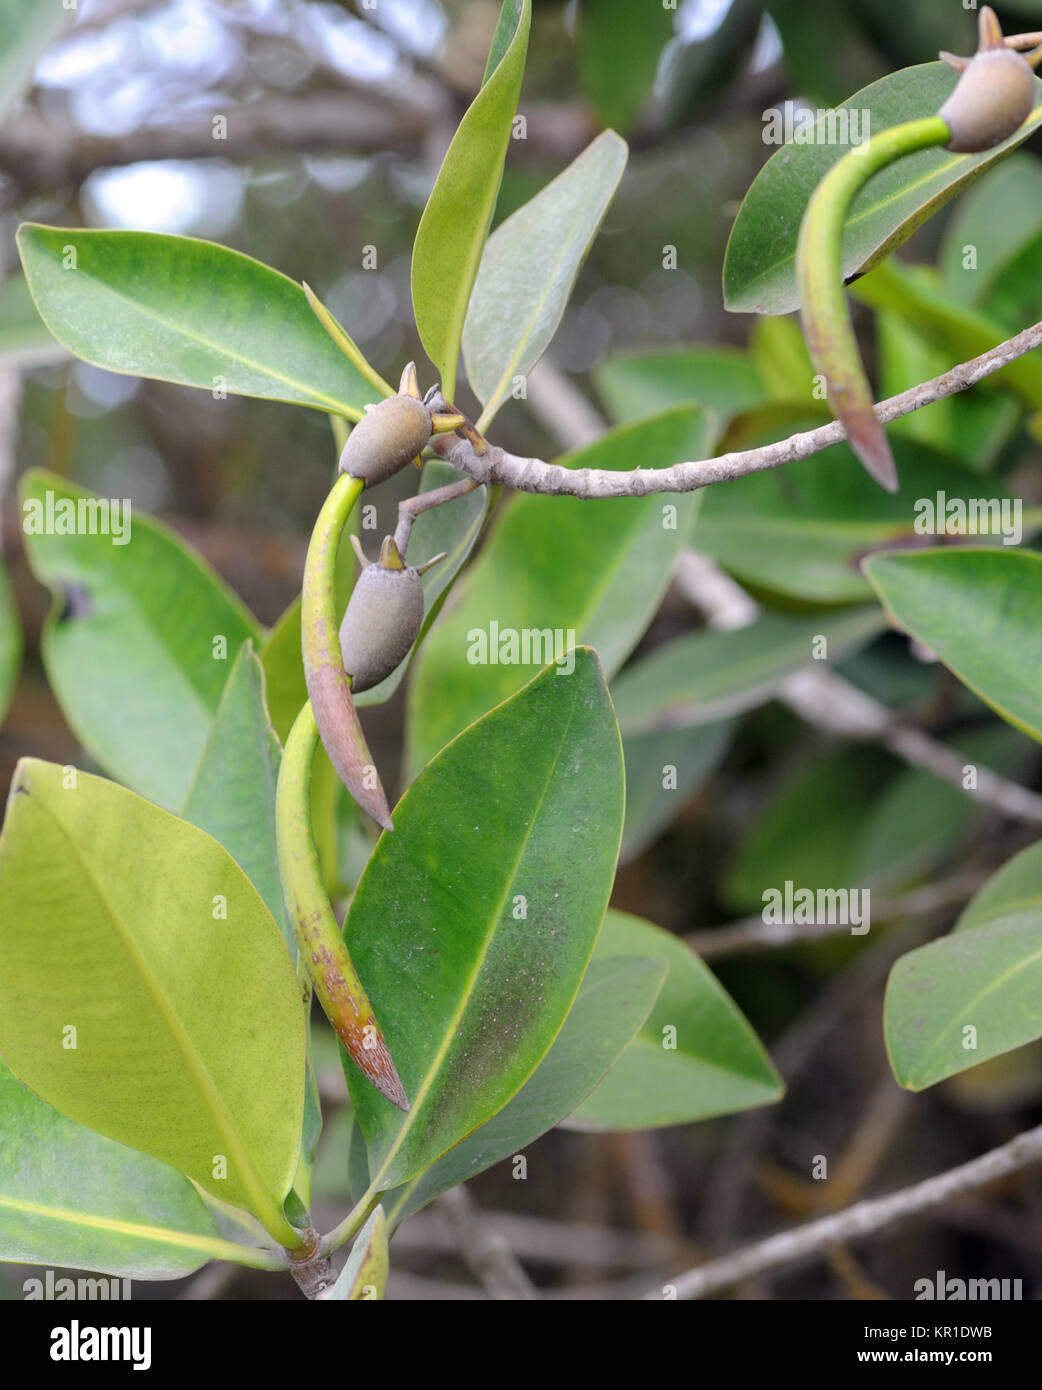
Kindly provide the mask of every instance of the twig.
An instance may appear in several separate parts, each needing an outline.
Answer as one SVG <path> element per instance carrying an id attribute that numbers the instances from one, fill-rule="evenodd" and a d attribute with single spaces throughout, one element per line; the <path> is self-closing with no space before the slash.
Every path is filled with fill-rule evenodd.
<path id="1" fill-rule="evenodd" d="M 848 967 L 835 977 L 804 1012 L 772 1044 L 771 1053 L 791 1095 L 796 1083 L 832 1031 L 854 1010 L 898 956 L 921 942 L 926 936 L 923 921 L 915 918 L 908 930 L 884 938 L 860 952 Z M 701 1228 L 703 1239 L 722 1244 L 732 1230 L 742 1204 L 742 1197 L 778 1114 L 778 1107 L 757 1109 L 737 1118 L 731 1125 L 724 1146 L 704 1186 Z"/>
<path id="2" fill-rule="evenodd" d="M 646 1273 L 649 1266 L 668 1267 L 678 1259 L 676 1237 L 579 1222 L 560 1221 L 495 1210 L 482 1210 L 482 1220 L 493 1232 L 502 1238 L 517 1257 L 531 1263 L 547 1266 L 569 1265 L 579 1260 L 591 1267 L 642 1270 Z M 422 1211 L 406 1220 L 395 1234 L 395 1250 L 402 1252 L 430 1252 L 443 1253 L 459 1249 L 458 1240 L 433 1213 Z"/>
<path id="3" fill-rule="evenodd" d="M 752 916 L 719 928 L 702 930 L 687 934 L 686 941 L 704 960 L 805 943 L 849 931 L 849 924 L 808 924 L 764 922 L 761 916 Z M 907 918 L 922 918 L 947 910 L 968 900 L 989 876 L 985 872 L 958 876 L 918 888 L 872 908 L 872 922 L 876 924 Z"/>
<path id="4" fill-rule="evenodd" d="M 779 1234 L 712 1261 L 679 1276 L 665 1286 L 680 1299 L 696 1299 L 725 1288 L 745 1278 L 812 1258 L 835 1244 L 864 1238 L 939 1206 L 954 1197 L 978 1189 L 1042 1160 L 1042 1126 L 1038 1126 L 973 1161 L 882 1198 L 864 1200 L 841 1212 Z M 662 1299 L 662 1291 L 656 1290 L 645 1295 L 645 1299 Z"/>
<path id="5" fill-rule="evenodd" d="M 1042 824 L 1042 796 L 983 767 L 976 765 L 976 787 L 965 785 L 966 757 L 915 727 L 901 723 L 887 707 L 835 673 L 812 666 L 785 679 L 778 687 L 777 698 L 809 725 L 849 740 L 876 742 L 910 766 L 927 772 L 1009 818 L 1034 824 Z M 686 559 L 683 583 L 685 594 L 715 628 L 727 630 L 750 625 L 761 610 L 748 594 L 707 557 L 693 554 Z"/>
<path id="6" fill-rule="evenodd" d="M 399 503 L 399 518 L 394 538 L 399 553 L 405 557 L 414 522 L 417 516 L 432 508 L 452 501 L 476 489 L 479 485 L 474 479 L 468 477 L 424 493 L 419 493 Z"/>
<path id="7" fill-rule="evenodd" d="M 513 1254 L 505 1239 L 488 1225 L 467 1191 L 461 1186 L 442 1194 L 437 1200 L 437 1204 L 456 1236 L 462 1256 L 480 1284 L 492 1298 L 503 1301 L 538 1300 L 539 1293 Z"/>
<path id="8" fill-rule="evenodd" d="M 482 483 L 507 485 L 519 491 L 553 495 L 572 495 L 583 500 L 693 491 L 709 485 L 732 480 L 806 458 L 845 439 L 843 429 L 836 421 L 773 444 L 704 460 L 683 462 L 664 469 L 616 471 L 596 469 L 569 469 L 537 459 L 516 456 L 491 443 L 480 457 L 469 441 L 449 434 L 439 437 L 433 447 L 444 458 Z M 984 353 L 935 378 L 877 404 L 874 411 L 881 422 L 886 423 L 970 387 L 1042 344 L 1042 321 Z"/>

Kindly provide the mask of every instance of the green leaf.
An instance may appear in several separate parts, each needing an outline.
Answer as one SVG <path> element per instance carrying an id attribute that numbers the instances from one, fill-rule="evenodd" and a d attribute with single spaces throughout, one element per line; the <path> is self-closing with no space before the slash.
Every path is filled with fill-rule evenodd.
<path id="1" fill-rule="evenodd" d="M 42 652 L 49 680 L 70 727 L 99 766 L 137 791 L 171 808 L 182 806 L 216 714 L 231 661 L 246 638 L 261 639 L 256 622 L 207 564 L 164 526 L 121 509 L 121 535 L 105 498 L 97 511 L 94 495 L 51 473 L 33 469 L 22 478 L 21 491 L 26 552 L 35 576 L 52 590 L 55 600 L 42 634 Z M 86 529 L 92 515 L 101 523 L 108 514 L 110 534 Z M 215 658 L 215 638 L 226 639 L 226 657 Z M 75 533 L 57 533 L 57 526 L 75 525 Z"/>
<path id="2" fill-rule="evenodd" d="M 487 516 L 489 503 L 488 490 L 483 486 L 449 502 L 420 513 L 414 524 L 406 554 L 409 564 L 418 565 L 443 552 L 447 557 L 421 576 L 424 598 L 424 620 L 411 652 L 395 671 L 376 686 L 355 696 L 355 705 L 362 707 L 386 702 L 395 693 L 431 628 L 481 533 Z M 452 483 L 464 477 L 459 471 L 438 460 L 430 460 L 424 464 L 421 494 Z"/>
<path id="3" fill-rule="evenodd" d="M 700 959 L 678 937 L 628 913 L 608 912 L 593 959 L 603 962 L 619 956 L 639 956 L 665 959 L 669 966 L 668 976 L 646 1023 L 597 1088 L 575 1111 L 569 1126 L 601 1130 L 639 1129 L 684 1123 L 767 1104 L 779 1099 L 785 1089 L 764 1048 L 744 1016 Z"/>
<path id="4" fill-rule="evenodd" d="M 18 275 L 12 277 L 0 286 L 0 365 L 28 367 L 61 361 L 68 357 L 67 351 L 46 328 L 35 307 L 24 276 Z"/>
<path id="5" fill-rule="evenodd" d="M 485 408 L 480 423 L 483 429 L 512 392 L 517 377 L 525 377 L 545 351 L 558 328 L 580 268 L 622 177 L 628 154 L 626 143 L 612 131 L 606 131 L 591 143 L 559 176 L 497 228 L 485 246 L 466 317 L 462 342 L 469 383 Z"/>
<path id="6" fill-rule="evenodd" d="M 829 662 L 842 660 L 886 628 L 885 619 L 875 604 L 839 614 L 816 614 L 808 618 L 769 613 L 747 627 L 729 631 L 697 631 L 672 640 L 626 669 L 612 685 L 613 703 L 623 736 L 706 724 L 744 712 L 772 698 L 785 678 L 816 663 L 815 649 L 825 639 L 824 651 Z"/>
<path id="7" fill-rule="evenodd" d="M 531 20 L 531 0 L 505 0 L 484 85 L 462 119 L 447 152 L 417 230 L 412 258 L 412 296 L 417 328 L 425 350 L 439 372 L 444 393 L 452 401 L 455 392 L 458 358 L 465 317 L 496 203 L 523 75 Z"/>
<path id="8" fill-rule="evenodd" d="M 207 241 L 155 233 L 57 228 L 27 223 L 18 230 L 18 245 L 30 291 L 45 325 L 74 355 L 111 371 L 179 383 L 207 390 L 289 402 L 357 419 L 379 393 L 336 346 L 310 308 L 301 285 L 250 257 Z"/>
<path id="9" fill-rule="evenodd" d="M 714 415 L 720 433 L 735 415 L 764 402 L 764 387 L 755 364 L 745 352 L 713 345 L 616 357 L 604 361 L 592 372 L 595 385 L 614 421 L 624 424 L 683 405 L 697 404 Z"/>
<path id="10" fill-rule="evenodd" d="M 1032 155 L 1018 152 L 988 172 L 956 208 L 946 228 L 938 261 L 947 295 L 966 306 L 983 307 L 998 275 L 1042 230 L 1042 163 Z"/>
<path id="11" fill-rule="evenodd" d="M 275 823 L 275 794 L 282 751 L 265 709 L 263 670 L 250 640 L 242 645 L 230 672 L 209 735 L 194 774 L 180 815 L 206 832 L 224 846 L 253 883 L 283 935 L 293 961 L 297 958 L 294 928 L 287 918 L 279 875 Z"/>
<path id="12" fill-rule="evenodd" d="M 623 741 L 626 775 L 626 806 L 621 861 L 627 862 L 637 856 L 676 818 L 726 753 L 735 727 L 733 719 L 691 728 L 672 729 L 646 734 L 625 734 Z M 675 770 L 675 784 L 668 774 Z"/>
<path id="13" fill-rule="evenodd" d="M 1007 861 L 984 885 L 964 909 L 953 928 L 956 932 L 984 926 L 999 918 L 1031 910 L 1042 915 L 1042 843 L 1037 843 L 1024 849 Z"/>
<path id="14" fill-rule="evenodd" d="M 1042 1037 L 1042 916 L 1034 906 L 932 942 L 902 957 L 891 970 L 884 1006 L 884 1026 L 888 1056 L 900 1085 L 916 1092 L 986 1060 Z"/>
<path id="15" fill-rule="evenodd" d="M 1008 261 L 997 276 L 984 303 L 985 313 L 1011 333 L 1019 332 L 1024 326 L 1036 321 L 1039 310 L 1039 276 L 1042 269 L 1042 231 Z"/>
<path id="16" fill-rule="evenodd" d="M 444 1191 L 466 1181 L 511 1155 L 518 1153 L 565 1118 L 586 1098 L 627 1046 L 648 1015 L 668 970 L 664 960 L 622 958 L 591 962 L 575 1002 L 547 1056 L 508 1105 L 411 1182 L 387 1198 L 389 1218 L 394 1226 Z"/>
<path id="17" fill-rule="evenodd" d="M 940 492 L 948 499 L 965 501 L 981 495 L 981 478 L 911 440 L 891 437 L 901 488 L 891 495 L 874 484 L 844 443 L 780 468 L 744 477 L 724 487 L 709 488 L 694 528 L 693 545 L 712 556 L 741 581 L 768 592 L 784 594 L 815 604 L 864 602 L 872 593 L 858 567 L 865 554 L 902 542 L 923 543 L 918 530 L 922 499 L 935 500 Z M 800 410 L 780 418 L 776 410 L 761 417 L 772 428 L 754 429 L 736 447 L 756 444 L 821 421 Z M 985 492 L 1000 501 L 1010 495 L 1002 485 L 990 478 Z"/>
<path id="18" fill-rule="evenodd" d="M 610 893 L 622 823 L 623 773 L 619 735 L 595 652 L 583 648 L 569 677 L 551 665 L 520 693 L 464 732 L 418 778 L 394 811 L 395 833 L 381 838 L 357 887 L 346 926 L 347 945 L 381 1024 L 413 1108 L 406 1114 L 396 1110 L 346 1061 L 353 1102 L 367 1140 L 374 1192 L 396 1186 L 418 1173 L 507 1104 L 524 1084 L 553 1044 L 579 988 Z"/>
<path id="19" fill-rule="evenodd" d="M 21 623 L 5 566 L 0 558 L 0 723 L 5 716 L 16 685 L 21 664 L 23 643 Z"/>
<path id="20" fill-rule="evenodd" d="M 699 495 L 689 494 L 664 500 L 657 496 L 587 501 L 564 497 L 516 496 L 507 506 L 476 563 L 468 570 L 453 608 L 433 630 L 421 654 L 410 689 L 409 763 L 419 768 L 462 728 L 518 689 L 536 668 L 577 642 L 594 645 L 610 677 L 637 643 L 663 596 L 677 553 L 687 543 Z M 707 418 L 690 406 L 611 432 L 588 448 L 560 460 L 566 467 L 653 468 L 700 456 L 707 440 Z M 537 633 L 526 650 L 500 649 L 499 633 Z M 551 652 L 543 643 L 557 633 L 558 648 Z"/>
<path id="21" fill-rule="evenodd" d="M 266 705 L 273 729 L 283 745 L 287 738 L 294 722 L 308 696 L 303 670 L 301 636 L 301 600 L 299 594 L 279 618 L 262 642 L 259 657 L 264 672 Z"/>
<path id="22" fill-rule="evenodd" d="M 0 0 L 0 110 L 0 123 L 5 122 L 16 100 L 30 84 L 37 61 L 73 17 L 72 10 L 60 4 L 42 4 L 35 0 Z"/>
<path id="23" fill-rule="evenodd" d="M 786 144 L 776 151 L 757 176 L 742 204 L 728 243 L 723 274 L 725 305 L 730 311 L 784 314 L 800 307 L 794 257 L 800 225 L 808 200 L 824 175 L 851 147 L 828 137 L 828 119 L 838 130 L 836 116 L 825 113 L 816 120 L 813 139 Z M 888 255 L 939 208 L 1025 140 L 1042 124 L 1042 103 L 1011 138 L 981 155 L 956 155 L 942 149 L 928 149 L 899 160 L 872 178 L 854 201 L 844 229 L 841 265 L 845 279 L 861 273 Z M 936 62 L 904 69 L 874 82 L 835 108 L 858 113 L 858 136 L 868 127 L 873 135 L 906 121 L 936 114 L 954 88 L 958 75 L 944 63 Z M 1037 102 L 1042 102 L 1042 83 L 1036 83 Z"/>
<path id="24" fill-rule="evenodd" d="M 348 1259 L 334 1285 L 322 1298 L 334 1301 L 368 1301 L 381 1300 L 385 1293 L 389 1269 L 387 1223 L 383 1205 L 378 1205 L 357 1236 Z"/>
<path id="25" fill-rule="evenodd" d="M 943 288 L 936 273 L 927 267 L 913 266 L 894 260 L 879 266 L 852 287 L 853 298 L 877 310 L 889 310 L 905 319 L 925 338 L 943 348 L 951 358 L 966 360 L 989 350 L 1002 342 L 1012 329 L 1018 330 L 1024 325 L 1018 321 L 1011 326 L 986 312 L 955 303 Z M 1012 361 L 982 382 L 982 389 L 990 393 L 1001 391 L 1016 393 L 1027 405 L 1042 406 L 1042 366 L 1031 353 Z"/>
<path id="26" fill-rule="evenodd" d="M 209 836 L 112 782 L 25 758 L 16 768 L 0 848 L 0 1049 L 17 1076 L 67 1117 L 175 1166 L 220 1200 L 251 1210 L 277 1239 L 294 1239 L 280 1212 L 296 1166 L 300 1141 L 304 1069 L 304 1023 L 297 983 L 283 940 L 257 892 L 226 851 Z"/>
<path id="27" fill-rule="evenodd" d="M 786 882 L 791 881 L 795 889 L 860 885 L 854 876 L 866 813 L 893 774 L 893 765 L 864 748 L 845 748 L 818 758 L 790 773 L 755 820 L 727 866 L 720 888 L 725 904 L 736 912 L 761 912 L 765 904 L 764 893 L 768 888 L 783 891 Z"/>
<path id="28" fill-rule="evenodd" d="M 625 129 L 630 126 L 651 90 L 663 49 L 672 36 L 675 16 L 673 9 L 656 4 L 642 5 L 629 0 L 586 0 L 581 10 L 582 20 L 579 41 L 579 71 L 582 88 L 593 102 L 603 123 Z"/>
<path id="29" fill-rule="evenodd" d="M 1042 648 L 1039 641 L 1038 611 L 1042 598 L 1042 556 L 1023 550 L 940 548 L 918 554 L 877 555 L 865 562 L 864 570 L 896 624 L 925 643 L 956 676 L 1007 721 L 1036 740 L 1042 741 Z"/>
<path id="30" fill-rule="evenodd" d="M 774 316 L 760 316 L 754 322 L 750 336 L 750 352 L 765 385 L 769 399 L 807 405 L 813 401 L 815 374 L 798 320 L 794 317 Z"/>
<path id="31" fill-rule="evenodd" d="M 189 1180 L 159 1160 L 120 1145 L 64 1117 L 38 1098 L 0 1062 L 0 1261 L 94 1270 L 104 1274 L 147 1280 L 181 1278 L 213 1258 L 277 1268 L 278 1258 L 221 1239 L 212 1218 Z"/>

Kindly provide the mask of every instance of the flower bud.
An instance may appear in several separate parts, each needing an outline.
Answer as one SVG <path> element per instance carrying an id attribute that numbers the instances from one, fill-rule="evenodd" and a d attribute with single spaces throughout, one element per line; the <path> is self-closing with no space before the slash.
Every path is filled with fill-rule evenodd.
<path id="1" fill-rule="evenodd" d="M 938 114 L 948 124 L 952 137 L 946 148 L 957 153 L 979 153 L 1000 144 L 1017 131 L 1033 110 L 1036 86 L 1032 68 L 1021 54 L 1006 47 L 994 12 L 985 6 L 980 15 L 980 38 L 977 52 L 970 60 L 956 59 L 944 53 L 942 57 L 961 72 L 958 84 Z"/>
<path id="2" fill-rule="evenodd" d="M 421 570 L 404 564 L 393 538 L 387 537 L 383 543 L 379 563 L 371 564 L 358 552 L 365 565 L 353 591 L 340 628 L 340 646 L 345 671 L 352 679 L 352 691 L 356 693 L 375 687 L 395 670 L 409 652 L 419 633 L 425 613 Z M 430 560 L 422 569 L 435 562 Z"/>
<path id="3" fill-rule="evenodd" d="M 433 426 L 431 414 L 424 402 L 405 393 L 388 398 L 370 408 L 352 430 L 340 456 L 339 471 L 363 480 L 367 487 L 380 483 L 419 456 L 430 440 Z"/>

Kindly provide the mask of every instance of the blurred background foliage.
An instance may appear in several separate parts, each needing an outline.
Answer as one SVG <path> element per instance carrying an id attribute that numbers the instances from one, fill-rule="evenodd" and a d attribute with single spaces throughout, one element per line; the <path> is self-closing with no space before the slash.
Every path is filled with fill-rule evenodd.
<path id="1" fill-rule="evenodd" d="M 335 451 L 322 414 L 119 376 L 68 359 L 36 322 L 19 273 L 13 235 L 20 221 L 175 232 L 219 240 L 312 285 L 388 380 L 422 352 L 412 324 L 408 270 L 414 230 L 451 134 L 480 81 L 499 6 L 491 0 L 172 0 L 80 0 L 74 21 L 42 33 L 32 91 L 8 106 L 0 131 L 0 454 L 4 552 L 27 651 L 0 740 L 3 783 L 23 753 L 71 762 L 79 752 L 48 690 L 36 647 L 47 599 L 25 565 L 13 484 L 33 465 L 164 518 L 208 557 L 265 624 L 274 624 L 298 591 L 307 535 L 330 478 Z M 705 380 L 728 447 L 759 443 L 821 420 L 794 320 L 725 314 L 719 282 L 724 249 L 739 204 L 766 157 L 763 112 L 787 102 L 827 106 L 897 68 L 973 49 L 976 15 L 954 0 L 923 0 L 896 10 L 891 0 L 681 0 L 672 11 L 651 0 L 537 1 L 521 106 L 526 138 L 513 141 L 495 221 L 521 206 L 609 124 L 629 139 L 632 159 L 549 353 L 550 361 L 613 421 L 629 420 L 692 399 L 691 380 Z M 922 925 L 899 918 L 900 930 L 712 963 L 792 1082 L 781 1108 L 653 1133 L 596 1136 L 557 1130 L 533 1148 L 524 1185 L 501 1165 L 474 1184 L 481 1203 L 501 1211 L 576 1224 L 566 1250 L 552 1232 L 518 1226 L 512 1239 L 549 1285 L 581 1291 L 650 1265 L 672 1268 L 758 1230 L 939 1171 L 1039 1120 L 1038 1048 L 1021 1049 L 912 1099 L 894 1085 L 882 1050 L 880 996 L 890 960 L 917 942 Z M 762 884 L 870 882 L 882 898 L 956 870 L 985 872 L 1031 839 L 883 751 L 839 745 L 772 702 L 729 724 L 698 722 L 680 732 L 694 768 L 683 809 L 669 824 L 650 812 L 629 843 L 614 902 L 683 935 L 758 909 Z M 866 352 L 888 394 L 959 361 L 959 304 L 989 313 L 1003 336 L 1037 318 L 1042 269 L 1042 189 L 1038 137 L 917 234 L 902 251 L 952 309 L 931 319 L 911 299 L 912 280 L 868 279 L 861 294 L 879 313 L 858 312 Z M 852 564 L 894 521 L 877 490 L 816 488 L 810 466 L 795 499 L 789 469 L 707 498 L 694 540 L 780 613 L 865 602 L 870 593 Z M 1038 1187 L 1018 1180 L 993 1199 L 953 1204 L 928 1231 L 914 1226 L 770 1283 L 786 1297 L 908 1297 L 912 1279 L 938 1268 L 1042 1282 Z M 901 470 L 990 470 L 1030 507 L 1038 502 L 1036 399 L 980 391 L 938 405 L 895 426 Z M 1009 775 L 1032 776 L 1034 746 L 999 723 L 941 667 L 913 659 L 904 638 L 882 634 L 840 668 L 861 688 Z M 458 1261 L 430 1212 L 402 1230 L 399 1292 L 465 1297 Z M 497 443 L 550 459 L 562 450 L 537 410 L 510 401 L 495 424 Z M 402 748 L 402 696 L 368 715 L 375 755 L 393 783 Z M 315 1183 L 331 1207 L 343 1207 L 350 1134 L 330 1126 Z M 637 655 L 698 627 L 698 615 L 674 585 Z M 967 291 L 958 254 L 966 239 L 1002 241 L 1001 272 Z M 1039 23 L 1036 2 L 998 5 L 1007 33 Z M 814 1154 L 837 1154 L 838 1180 L 818 1189 L 806 1178 Z M 239 1272 L 237 1287 L 269 1297 L 279 1282 Z M 392 529 L 394 487 L 377 498 L 381 528 Z M 341 1073 L 331 1052 L 320 1072 L 334 1093 Z M 657 768 L 656 733 L 632 745 Z M 342 871 L 352 879 L 360 846 L 350 842 Z M 828 553 L 808 578 L 808 557 L 820 542 Z"/>

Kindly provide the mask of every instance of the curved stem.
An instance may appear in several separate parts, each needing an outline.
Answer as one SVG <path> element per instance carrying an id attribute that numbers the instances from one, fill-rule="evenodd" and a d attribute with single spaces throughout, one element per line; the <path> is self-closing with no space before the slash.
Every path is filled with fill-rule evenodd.
<path id="1" fill-rule="evenodd" d="M 898 481 L 892 453 L 873 409 L 873 395 L 863 368 L 844 297 L 841 268 L 842 228 L 853 199 L 872 175 L 899 158 L 919 150 L 948 143 L 952 135 L 945 120 L 936 115 L 895 126 L 873 137 L 866 145 L 851 150 L 833 166 L 812 195 L 801 224 L 796 259 L 804 331 L 814 368 L 826 377 L 829 399 L 854 452 L 870 474 L 888 491 L 897 491 Z"/>
<path id="2" fill-rule="evenodd" d="M 381 1030 L 349 954 L 323 885 L 311 827 L 310 796 L 311 768 L 320 733 L 309 701 L 301 710 L 287 740 L 278 778 L 276 801 L 276 822 L 280 874 L 287 905 L 294 921 L 300 958 L 326 1015 L 358 1068 L 399 1109 L 408 1110 L 409 1104 Z"/>
<path id="3" fill-rule="evenodd" d="M 321 1240 L 319 1248 L 321 1254 L 327 1256 L 345 1244 L 355 1236 L 380 1202 L 384 1194 L 371 1186 L 362 1197 L 344 1220 Z"/>
<path id="4" fill-rule="evenodd" d="M 386 830 L 393 830 L 387 799 L 368 748 L 350 692 L 350 680 L 343 666 L 339 641 L 335 593 L 335 569 L 340 540 L 348 518 L 365 485 L 363 481 L 341 473 L 334 484 L 318 516 L 308 548 L 302 595 L 301 628 L 303 664 L 309 697 L 321 739 L 339 777 L 358 804 Z"/>

